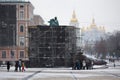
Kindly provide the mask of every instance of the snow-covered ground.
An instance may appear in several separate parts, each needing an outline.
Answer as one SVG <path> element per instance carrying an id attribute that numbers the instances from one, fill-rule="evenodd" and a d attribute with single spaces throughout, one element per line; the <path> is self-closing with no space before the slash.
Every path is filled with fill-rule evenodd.
<path id="1" fill-rule="evenodd" d="M 95 69 L 91 70 L 72 70 L 72 68 L 26 68 L 26 71 L 24 72 L 14 72 L 14 67 L 11 67 L 10 72 L 7 72 L 6 67 L 0 67 L 0 80 L 120 80 L 120 62 L 116 62 L 116 67 L 112 66 L 115 64 L 111 63 L 110 63 L 106 66 L 111 66 L 107 68 L 104 68 L 104 65 L 100 66 L 94 66 Z M 99 78 L 101 79 L 98 79 Z"/>

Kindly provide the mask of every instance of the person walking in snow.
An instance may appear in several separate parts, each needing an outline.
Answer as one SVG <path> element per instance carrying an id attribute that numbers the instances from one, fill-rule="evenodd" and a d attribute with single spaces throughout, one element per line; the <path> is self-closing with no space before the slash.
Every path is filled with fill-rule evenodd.
<path id="1" fill-rule="evenodd" d="M 18 62 L 19 71 L 21 72 L 21 68 L 22 64 L 21 58 Z"/>
<path id="2" fill-rule="evenodd" d="M 10 67 L 10 62 L 8 60 L 7 65 L 7 70 L 9 73 Z"/>
<path id="3" fill-rule="evenodd" d="M 25 70 L 25 65 L 23 61 L 22 63 L 22 72 L 26 71 Z"/>
<path id="4" fill-rule="evenodd" d="M 17 60 L 15 63 L 15 72 L 19 71 L 18 70 L 18 68 L 19 64 L 18 66 L 19 62 Z"/>
<path id="5" fill-rule="evenodd" d="M 83 70 L 85 70 L 86 66 L 86 62 L 87 61 L 83 60 Z"/>

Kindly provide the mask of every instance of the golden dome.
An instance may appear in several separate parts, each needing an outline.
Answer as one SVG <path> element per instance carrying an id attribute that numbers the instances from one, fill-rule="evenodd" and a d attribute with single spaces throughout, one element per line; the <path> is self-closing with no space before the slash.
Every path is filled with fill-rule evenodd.
<path id="1" fill-rule="evenodd" d="M 97 28 L 96 24 L 95 23 L 95 19 L 93 17 L 92 22 L 90 26 L 92 28 Z"/>
<path id="2" fill-rule="evenodd" d="M 73 11 L 71 22 L 78 22 L 77 18 L 76 17 L 75 11 Z"/>

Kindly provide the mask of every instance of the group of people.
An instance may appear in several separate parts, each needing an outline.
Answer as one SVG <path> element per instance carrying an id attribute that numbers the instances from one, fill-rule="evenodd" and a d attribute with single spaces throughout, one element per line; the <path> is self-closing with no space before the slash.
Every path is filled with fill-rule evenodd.
<path id="1" fill-rule="evenodd" d="M 76 70 L 80 70 L 81 69 L 83 70 L 88 69 L 86 70 L 90 69 L 93 69 L 93 65 L 94 65 L 93 61 L 89 60 L 81 60 L 83 61 L 77 60 L 73 65 L 73 69 Z"/>
<path id="2" fill-rule="evenodd" d="M 25 66 L 23 61 L 21 60 L 17 61 L 15 63 L 15 72 L 18 72 L 18 67 L 19 69 L 20 73 L 21 71 L 24 72 L 25 70 Z M 10 69 L 10 65 L 11 65 L 9 61 L 7 63 L 7 69 L 8 73 Z"/>

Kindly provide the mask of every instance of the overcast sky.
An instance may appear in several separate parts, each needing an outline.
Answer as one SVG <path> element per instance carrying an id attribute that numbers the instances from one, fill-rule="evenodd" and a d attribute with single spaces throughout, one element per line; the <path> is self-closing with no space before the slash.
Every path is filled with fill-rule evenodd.
<path id="1" fill-rule="evenodd" d="M 120 30 L 120 0 L 29 0 L 33 5 L 35 7 L 34 12 L 34 14 L 38 14 L 39 15 L 44 19 L 46 24 L 48 24 L 48 22 L 50 19 L 55 17 L 56 16 L 57 16 L 59 21 L 60 25 L 69 25 L 70 20 L 72 16 L 73 10 L 75 10 L 77 18 L 78 18 L 79 23 L 80 27 L 85 26 L 89 26 L 91 22 L 93 17 L 95 18 L 95 21 L 98 26 L 105 26 L 107 31 Z"/>

